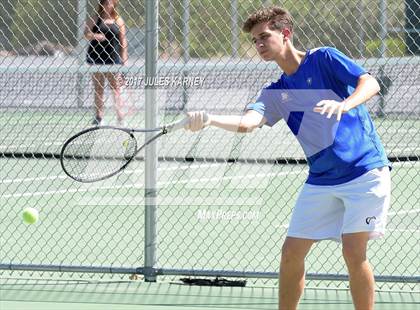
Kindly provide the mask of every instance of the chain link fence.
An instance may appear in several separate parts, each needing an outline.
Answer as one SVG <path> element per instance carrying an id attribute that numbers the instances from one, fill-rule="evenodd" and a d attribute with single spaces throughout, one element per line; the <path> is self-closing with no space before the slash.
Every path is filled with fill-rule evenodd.
<path id="1" fill-rule="evenodd" d="M 64 176 L 58 160 L 61 145 L 70 135 L 92 125 L 98 80 L 104 78 L 104 122 L 117 125 L 118 120 L 113 108 L 124 114 L 127 127 L 141 127 L 179 117 L 187 111 L 204 109 L 212 113 L 239 114 L 265 84 L 278 79 L 281 73 L 278 66 L 260 61 L 248 35 L 241 32 L 241 24 L 255 9 L 271 4 L 271 1 L 221 0 L 144 1 L 119 0 L 115 9 L 124 22 L 128 47 L 128 58 L 124 65 L 87 65 L 86 56 L 91 41 L 85 38 L 85 23 L 90 15 L 95 21 L 99 1 L 7 0 L 0 4 L 0 114 L 1 226 L 0 275 L 18 275 L 24 271 L 84 273 L 143 274 L 151 281 L 159 275 L 231 276 L 271 279 L 277 277 L 280 253 L 294 202 L 307 174 L 303 151 L 285 124 L 278 124 L 272 129 L 264 127 L 249 135 L 236 134 L 208 128 L 197 134 L 178 132 L 161 140 L 153 152 L 136 159 L 129 171 L 111 180 L 88 185 L 73 182 Z M 386 238 L 371 243 L 369 255 L 381 288 L 386 282 L 415 283 L 419 280 L 418 259 L 420 156 L 419 142 L 420 116 L 420 21 L 419 2 L 415 0 L 309 1 L 282 1 L 294 18 L 295 26 L 294 44 L 301 50 L 322 46 L 334 46 L 356 60 L 381 82 L 381 94 L 366 102 L 393 166 L 392 177 L 392 201 Z M 346 278 L 346 270 L 339 244 L 326 241 L 316 245 L 308 257 L 307 274 L 315 286 L 331 282 L 340 286 Z M 29 227 L 21 223 L 20 212 L 27 206 L 36 207 L 42 216 L 40 222 Z M 110 87 L 120 76 L 124 75 L 123 83 Z M 143 184 L 151 176 L 157 184 Z"/>

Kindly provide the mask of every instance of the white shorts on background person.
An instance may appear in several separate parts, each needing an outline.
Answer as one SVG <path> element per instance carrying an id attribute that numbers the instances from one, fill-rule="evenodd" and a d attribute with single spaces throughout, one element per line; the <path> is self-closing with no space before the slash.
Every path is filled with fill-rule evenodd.
<path id="1" fill-rule="evenodd" d="M 390 203 L 390 197 L 391 187 L 389 166 L 374 169 L 348 182 L 342 184 L 329 186 L 312 185 L 306 183 L 300 193 L 293 211 L 288 231 L 287 236 L 306 239 L 321 240 L 328 239 L 341 242 L 342 234 L 361 232 L 370 232 L 369 239 L 375 239 L 384 236 L 387 218 L 387 214 Z"/>

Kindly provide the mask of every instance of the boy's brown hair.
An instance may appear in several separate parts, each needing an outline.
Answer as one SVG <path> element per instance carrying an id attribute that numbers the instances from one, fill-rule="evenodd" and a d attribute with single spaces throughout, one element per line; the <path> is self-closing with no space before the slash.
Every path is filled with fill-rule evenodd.
<path id="1" fill-rule="evenodd" d="M 269 7 L 261 8 L 249 16 L 247 20 L 244 23 L 242 28 L 246 33 L 250 33 L 253 27 L 258 24 L 264 22 L 269 22 L 269 28 L 272 30 L 282 30 L 287 27 L 293 33 L 293 21 L 291 16 L 288 11 L 277 6 L 271 6 Z"/>

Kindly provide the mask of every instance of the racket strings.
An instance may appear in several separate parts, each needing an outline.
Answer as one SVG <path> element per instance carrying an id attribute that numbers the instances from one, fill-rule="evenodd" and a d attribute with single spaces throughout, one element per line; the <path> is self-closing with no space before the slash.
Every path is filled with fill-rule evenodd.
<path id="1" fill-rule="evenodd" d="M 133 135 L 125 131 L 112 129 L 101 129 L 86 132 L 78 136 L 67 144 L 64 150 L 62 158 L 65 169 L 67 173 L 77 180 L 82 180 L 86 182 L 102 179 L 114 174 L 120 170 L 135 156 L 137 148 L 137 142 Z"/>
<path id="2" fill-rule="evenodd" d="M 103 180 L 116 174 L 124 169 L 140 151 L 164 134 L 183 128 L 189 120 L 187 117 L 183 119 L 169 124 L 163 127 L 152 129 L 125 129 L 116 127 L 106 126 L 90 128 L 83 131 L 70 138 L 64 145 L 60 155 L 61 165 L 66 174 L 77 181 L 88 183 Z M 140 132 L 145 133 L 145 139 L 139 148 L 132 132 Z M 158 132 L 152 136 L 153 132 Z"/>

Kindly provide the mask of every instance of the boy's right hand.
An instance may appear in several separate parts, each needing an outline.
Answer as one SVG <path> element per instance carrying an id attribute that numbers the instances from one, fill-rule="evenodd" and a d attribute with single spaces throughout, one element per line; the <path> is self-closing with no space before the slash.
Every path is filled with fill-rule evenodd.
<path id="1" fill-rule="evenodd" d="M 186 126 L 185 124 L 185 129 L 189 130 L 193 132 L 198 131 L 204 128 L 205 127 L 210 125 L 210 116 L 204 111 L 195 111 L 191 112 L 188 112 L 187 115 L 189 117 L 190 121 Z"/>

